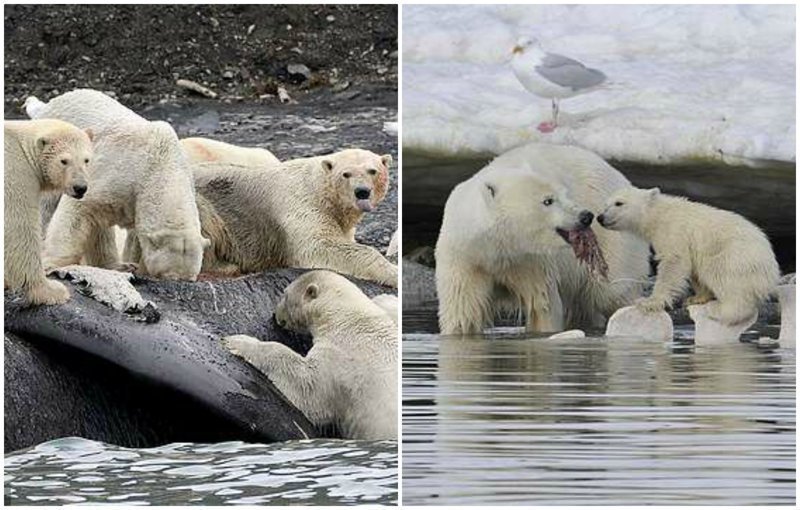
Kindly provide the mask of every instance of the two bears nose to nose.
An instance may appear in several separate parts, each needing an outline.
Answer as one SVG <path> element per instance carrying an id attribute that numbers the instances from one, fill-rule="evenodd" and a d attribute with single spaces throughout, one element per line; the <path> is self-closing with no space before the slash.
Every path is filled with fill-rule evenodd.
<path id="1" fill-rule="evenodd" d="M 360 200 L 363 199 L 368 199 L 370 196 L 371 192 L 369 188 L 357 188 L 354 192 L 356 198 Z"/>
<path id="2" fill-rule="evenodd" d="M 579 220 L 582 226 L 588 227 L 591 223 L 594 218 L 594 214 L 587 210 L 583 210 L 579 215 Z"/>
<path id="3" fill-rule="evenodd" d="M 72 193 L 75 198 L 80 199 L 84 196 L 88 188 L 85 184 L 80 184 L 72 186 Z"/>

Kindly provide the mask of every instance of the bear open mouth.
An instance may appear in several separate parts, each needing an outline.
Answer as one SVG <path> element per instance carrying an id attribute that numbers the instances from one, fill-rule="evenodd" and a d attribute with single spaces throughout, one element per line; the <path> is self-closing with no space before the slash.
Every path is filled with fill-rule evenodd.
<path id="1" fill-rule="evenodd" d="M 375 208 L 369 199 L 359 199 L 357 200 L 356 201 L 356 207 L 360 209 L 363 212 L 370 212 Z"/>
<path id="2" fill-rule="evenodd" d="M 576 258 L 588 267 L 593 275 L 607 279 L 608 267 L 598 243 L 595 234 L 591 228 L 583 228 L 579 229 L 571 230 L 556 229 L 556 231 L 573 249 L 574 254 Z"/>

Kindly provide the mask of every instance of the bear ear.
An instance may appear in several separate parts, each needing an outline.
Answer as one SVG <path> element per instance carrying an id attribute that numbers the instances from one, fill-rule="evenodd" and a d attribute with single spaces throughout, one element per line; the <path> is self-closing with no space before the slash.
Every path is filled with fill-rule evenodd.
<path id="1" fill-rule="evenodd" d="M 381 156 L 381 160 L 383 164 L 387 169 L 387 171 L 390 167 L 392 163 L 393 159 L 391 155 L 390 154 L 386 154 Z"/>
<path id="2" fill-rule="evenodd" d="M 314 283 L 310 283 L 306 288 L 305 292 L 305 296 L 306 300 L 313 300 L 317 298 L 319 293 L 319 287 Z"/>
<path id="3" fill-rule="evenodd" d="M 654 198 L 660 194 L 660 189 L 657 187 L 653 188 L 652 188 L 647 191 L 648 193 L 649 198 Z"/>
<path id="4" fill-rule="evenodd" d="M 327 171 L 331 171 L 333 168 L 334 164 L 331 160 L 325 159 L 323 159 L 321 164 L 323 168 Z"/>
<path id="5" fill-rule="evenodd" d="M 211 243 L 210 239 L 201 236 L 201 244 L 203 248 L 204 249 L 205 249 L 211 246 Z"/>
<path id="6" fill-rule="evenodd" d="M 94 133 L 92 129 L 90 128 L 88 128 L 84 130 L 86 134 L 90 141 L 94 141 Z"/>
<path id="7" fill-rule="evenodd" d="M 36 141 L 36 145 L 37 149 L 41 151 L 45 149 L 46 146 L 50 143 L 51 143 L 49 139 L 45 136 L 40 136 Z"/>
<path id="8" fill-rule="evenodd" d="M 495 198 L 496 192 L 496 188 L 493 184 L 489 183 L 485 183 L 484 192 L 484 196 L 488 199 L 486 200 L 490 201 Z"/>

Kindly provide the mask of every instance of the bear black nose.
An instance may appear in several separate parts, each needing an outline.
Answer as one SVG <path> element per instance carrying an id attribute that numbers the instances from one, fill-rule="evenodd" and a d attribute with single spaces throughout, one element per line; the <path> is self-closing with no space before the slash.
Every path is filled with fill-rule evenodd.
<path id="1" fill-rule="evenodd" d="M 602 226 L 603 225 L 604 225 L 605 218 L 603 214 L 600 214 L 597 218 L 598 223 Z"/>
<path id="2" fill-rule="evenodd" d="M 77 199 L 81 199 L 85 194 L 87 190 L 88 189 L 86 185 L 74 185 L 72 188 L 72 195 Z"/>
<path id="3" fill-rule="evenodd" d="M 582 226 L 588 227 L 591 223 L 594 218 L 594 214 L 587 210 L 583 210 L 579 215 L 579 220 Z"/>
<path id="4" fill-rule="evenodd" d="M 355 189 L 355 197 L 360 200 L 367 199 L 370 197 L 371 192 L 369 188 L 361 187 Z"/>

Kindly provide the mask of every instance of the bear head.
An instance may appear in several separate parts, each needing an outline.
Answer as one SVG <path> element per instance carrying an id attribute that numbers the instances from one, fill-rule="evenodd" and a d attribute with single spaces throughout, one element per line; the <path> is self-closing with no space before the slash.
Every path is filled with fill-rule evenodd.
<path id="1" fill-rule="evenodd" d="M 648 209 L 660 194 L 659 188 L 643 189 L 632 187 L 626 187 L 615 192 L 606 202 L 604 210 L 598 217 L 598 223 L 606 229 L 621 231 L 635 231 L 641 223 Z"/>
<path id="2" fill-rule="evenodd" d="M 302 333 L 309 333 L 314 325 L 326 320 L 336 321 L 341 319 L 342 310 L 352 305 L 357 307 L 364 302 L 371 306 L 372 303 L 357 286 L 341 275 L 327 270 L 317 270 L 307 272 L 296 279 L 286 288 L 275 310 L 274 318 L 278 325 L 283 328 Z"/>
<path id="3" fill-rule="evenodd" d="M 495 231 L 501 234 L 503 244 L 514 252 L 523 253 L 533 253 L 566 247 L 569 242 L 569 233 L 589 228 L 594 214 L 572 202 L 565 190 L 559 186 L 529 174 L 518 174 L 486 179 L 481 182 L 481 192 Z"/>
<path id="4" fill-rule="evenodd" d="M 36 148 L 38 152 L 38 162 L 42 177 L 42 191 L 53 191 L 62 192 L 76 199 L 82 199 L 88 189 L 90 166 L 93 156 L 93 132 L 88 129 L 83 131 L 65 123 L 58 123 L 63 125 L 56 126 L 37 137 L 36 142 Z"/>
<path id="5" fill-rule="evenodd" d="M 171 280 L 182 280 L 195 281 L 201 270 L 204 250 L 210 246 L 210 241 L 191 228 L 180 230 L 163 230 L 155 232 L 138 234 L 142 251 L 142 263 L 144 272 L 156 278 Z"/>
<path id="6" fill-rule="evenodd" d="M 355 149 L 348 149 L 330 155 L 321 159 L 321 165 L 327 176 L 329 185 L 334 190 L 335 200 L 339 206 L 361 213 L 373 211 L 386 195 L 389 183 L 389 167 L 393 159 L 389 154 L 381 156 L 367 150 Z"/>

